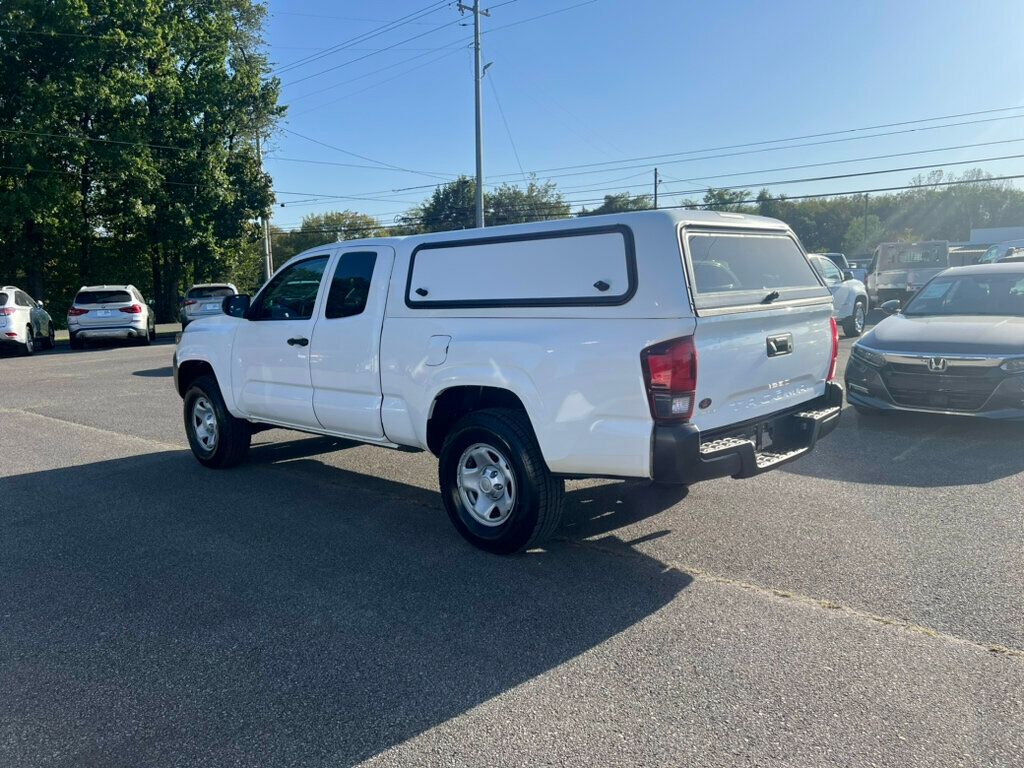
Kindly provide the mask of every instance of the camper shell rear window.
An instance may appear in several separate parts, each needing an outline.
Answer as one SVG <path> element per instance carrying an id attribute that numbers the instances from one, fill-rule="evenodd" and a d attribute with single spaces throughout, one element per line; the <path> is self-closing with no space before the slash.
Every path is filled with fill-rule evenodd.
<path id="1" fill-rule="evenodd" d="M 410 308 L 548 307 L 590 305 L 619 305 L 628 302 L 636 292 L 637 274 L 635 247 L 632 231 L 624 224 L 512 235 L 428 242 L 417 246 L 411 253 L 405 300 Z"/>
<path id="2" fill-rule="evenodd" d="M 756 231 L 698 230 L 688 229 L 683 232 L 688 270 L 691 282 L 694 306 L 698 311 L 758 306 L 803 299 L 828 298 L 830 294 L 793 237 L 786 233 Z"/>

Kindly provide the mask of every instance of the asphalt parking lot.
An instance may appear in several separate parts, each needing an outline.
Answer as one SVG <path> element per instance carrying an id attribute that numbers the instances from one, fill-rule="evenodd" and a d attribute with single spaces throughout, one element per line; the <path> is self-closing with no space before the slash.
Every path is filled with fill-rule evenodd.
<path id="1" fill-rule="evenodd" d="M 170 367 L 173 347 L 165 341 L 149 347 L 110 347 L 0 358 L 0 527 L 0 766 L 121 766 L 567 765 L 1024 766 L 1024 426 L 927 417 L 864 419 L 848 408 L 839 427 L 811 456 L 751 481 L 710 481 L 681 492 L 607 481 L 570 483 L 565 526 L 549 548 L 513 557 L 486 556 L 463 542 L 448 522 L 436 492 L 435 459 L 276 430 L 257 434 L 249 463 L 224 473 L 202 469 L 188 453 Z"/>

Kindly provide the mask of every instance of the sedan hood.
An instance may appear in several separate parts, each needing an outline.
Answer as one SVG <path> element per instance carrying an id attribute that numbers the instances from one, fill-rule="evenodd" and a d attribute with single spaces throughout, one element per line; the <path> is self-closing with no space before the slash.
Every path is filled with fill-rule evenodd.
<path id="1" fill-rule="evenodd" d="M 951 316 L 909 317 L 902 315 L 895 315 L 885 319 L 861 339 L 861 343 L 866 347 L 885 352 L 912 352 L 942 354 L 1024 354 L 1024 317 L 1004 316 Z"/>

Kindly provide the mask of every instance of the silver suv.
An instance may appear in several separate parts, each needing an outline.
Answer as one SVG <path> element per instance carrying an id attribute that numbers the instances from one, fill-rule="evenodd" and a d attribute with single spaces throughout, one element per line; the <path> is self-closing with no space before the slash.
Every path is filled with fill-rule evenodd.
<path id="1" fill-rule="evenodd" d="M 186 294 L 183 300 L 179 315 L 183 331 L 192 321 L 202 318 L 221 314 L 223 298 L 239 294 L 234 284 L 226 283 L 194 284 Z"/>
<path id="2" fill-rule="evenodd" d="M 55 330 L 51 317 L 43 307 L 43 302 L 34 300 L 25 292 L 13 286 L 3 286 L 0 290 L 0 341 L 6 344 L 19 346 L 23 354 L 32 355 L 38 342 L 46 349 L 53 349 L 55 341 Z"/>
<path id="3" fill-rule="evenodd" d="M 134 339 L 147 346 L 155 337 L 155 318 L 153 312 L 136 287 L 130 285 L 103 285 L 99 286 L 83 286 L 76 296 L 67 316 L 71 349 L 82 349 L 88 339 Z"/>

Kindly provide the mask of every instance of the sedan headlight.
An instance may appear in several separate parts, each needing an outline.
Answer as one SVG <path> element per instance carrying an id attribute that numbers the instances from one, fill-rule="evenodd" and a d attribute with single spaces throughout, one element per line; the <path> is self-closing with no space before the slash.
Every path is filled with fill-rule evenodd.
<path id="1" fill-rule="evenodd" d="M 1008 373 L 1024 373 L 1024 358 L 1019 359 L 1006 360 L 1000 367 L 1004 371 Z"/>
<path id="2" fill-rule="evenodd" d="M 875 367 L 881 367 L 884 363 L 884 357 L 878 353 L 859 345 L 854 345 L 852 352 L 853 356 L 862 362 Z"/>

